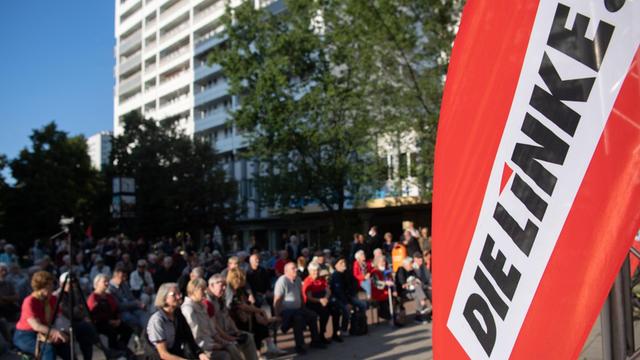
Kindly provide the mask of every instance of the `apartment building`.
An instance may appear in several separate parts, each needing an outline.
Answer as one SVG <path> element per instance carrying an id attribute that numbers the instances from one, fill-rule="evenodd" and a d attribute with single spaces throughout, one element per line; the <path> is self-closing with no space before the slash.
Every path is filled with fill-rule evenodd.
<path id="1" fill-rule="evenodd" d="M 248 243 L 250 236 L 255 236 L 263 245 L 276 246 L 285 228 L 290 228 L 291 221 L 272 217 L 268 209 L 261 208 L 253 201 L 256 197 L 253 179 L 257 166 L 238 155 L 246 145 L 246 141 L 233 124 L 228 123 L 228 110 L 239 106 L 237 98 L 228 94 L 229 86 L 218 65 L 207 66 L 208 52 L 218 46 L 224 46 L 224 40 L 217 36 L 223 29 L 220 19 L 225 10 L 225 0 L 115 0 L 115 46 L 114 133 L 117 137 L 123 130 L 121 120 L 124 115 L 132 111 L 140 111 L 145 117 L 161 121 L 166 118 L 178 116 L 182 127 L 188 134 L 207 138 L 222 157 L 227 174 L 238 182 L 239 200 L 245 210 L 238 221 L 237 228 L 243 242 Z M 254 0 L 256 6 L 268 7 L 273 12 L 283 11 L 283 0 Z M 306 233 L 309 238 L 321 236 L 310 234 L 315 222 L 312 218 L 307 226 L 304 222 L 297 222 L 300 226 L 300 233 Z"/>
<path id="2" fill-rule="evenodd" d="M 100 171 L 102 170 L 102 166 L 109 163 L 109 157 L 111 153 L 112 148 L 112 144 L 111 142 L 112 136 L 111 132 L 103 131 L 90 136 L 86 141 L 88 152 L 91 162 L 92 167 Z"/>

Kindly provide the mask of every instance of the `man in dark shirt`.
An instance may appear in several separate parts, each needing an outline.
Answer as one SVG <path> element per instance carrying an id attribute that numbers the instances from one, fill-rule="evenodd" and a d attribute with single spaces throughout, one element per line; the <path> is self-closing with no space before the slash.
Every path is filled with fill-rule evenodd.
<path id="1" fill-rule="evenodd" d="M 260 256 L 257 254 L 252 254 L 249 259 L 249 268 L 246 274 L 247 283 L 253 295 L 256 302 L 255 305 L 258 307 L 269 307 L 273 302 L 273 291 L 271 291 L 271 285 L 272 279 L 270 274 L 267 270 L 260 266 Z"/>
<path id="2" fill-rule="evenodd" d="M 180 272 L 177 268 L 173 263 L 173 259 L 169 256 L 165 256 L 163 260 L 163 266 L 158 269 L 154 276 L 154 282 L 157 288 L 164 283 L 170 283 L 177 282 L 180 276 Z"/>

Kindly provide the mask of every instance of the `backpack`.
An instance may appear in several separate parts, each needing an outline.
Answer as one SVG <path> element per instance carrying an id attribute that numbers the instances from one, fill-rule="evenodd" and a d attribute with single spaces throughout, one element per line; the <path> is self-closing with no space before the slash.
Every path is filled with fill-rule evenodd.
<path id="1" fill-rule="evenodd" d="M 364 335 L 368 333 L 368 328 L 366 312 L 362 311 L 356 311 L 351 314 L 350 321 L 350 327 L 349 334 L 357 336 Z"/>
<path id="2" fill-rule="evenodd" d="M 393 273 L 397 272 L 397 269 L 402 266 L 402 263 L 407 256 L 407 248 L 403 244 L 397 243 L 393 246 L 392 253 L 392 261 Z"/>

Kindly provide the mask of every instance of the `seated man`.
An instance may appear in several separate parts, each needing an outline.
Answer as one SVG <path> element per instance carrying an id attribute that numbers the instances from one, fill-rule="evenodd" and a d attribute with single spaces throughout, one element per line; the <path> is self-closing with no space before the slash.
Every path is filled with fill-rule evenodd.
<path id="1" fill-rule="evenodd" d="M 403 300 L 415 300 L 417 312 L 415 320 L 422 323 L 429 320 L 424 315 L 430 311 L 430 307 L 427 307 L 427 299 L 422 287 L 422 283 L 417 276 L 413 268 L 413 257 L 406 257 L 403 261 L 401 266 L 396 273 L 395 283 L 398 295 L 400 298 L 400 305 Z"/>
<path id="2" fill-rule="evenodd" d="M 297 272 L 294 262 L 289 262 L 284 267 L 284 274 L 277 281 L 274 288 L 274 310 L 276 315 L 282 317 L 282 331 L 285 332 L 292 326 L 294 330 L 295 346 L 296 353 L 302 354 L 306 353 L 304 346 L 304 330 L 308 325 L 312 338 L 311 347 L 320 348 L 326 348 L 325 344 L 321 342 L 318 332 L 318 326 L 317 315 L 312 311 L 303 306 L 302 285 L 300 279 L 297 278 Z"/>
<path id="3" fill-rule="evenodd" d="M 110 280 L 108 292 L 115 297 L 118 303 L 118 309 L 120 313 L 120 318 L 138 333 L 146 326 L 149 317 L 145 309 L 145 304 L 135 298 L 127 282 L 127 274 L 124 268 L 120 267 L 116 267 L 113 274 L 113 278 Z"/>
<path id="4" fill-rule="evenodd" d="M 147 312 L 151 312 L 153 305 L 153 294 L 155 290 L 155 287 L 152 275 L 147 268 L 147 263 L 143 258 L 137 261 L 137 269 L 131 272 L 129 279 L 130 287 L 133 295 L 145 305 Z"/>
<path id="5" fill-rule="evenodd" d="M 257 360 L 258 358 L 255 341 L 252 334 L 249 332 L 240 331 L 232 320 L 225 303 L 226 283 L 226 279 L 220 274 L 215 274 L 209 278 L 205 304 L 208 315 L 213 321 L 218 336 L 219 342 L 226 344 L 225 348 L 230 354 L 232 358 L 241 360 L 243 355 L 246 360 Z M 237 345 L 233 344 L 237 341 Z"/>

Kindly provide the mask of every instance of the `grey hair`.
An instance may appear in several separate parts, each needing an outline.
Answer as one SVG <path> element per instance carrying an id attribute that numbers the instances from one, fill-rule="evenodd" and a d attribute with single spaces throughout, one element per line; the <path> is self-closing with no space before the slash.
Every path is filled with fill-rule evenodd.
<path id="1" fill-rule="evenodd" d="M 226 282 L 226 281 L 225 277 L 221 274 L 220 273 L 216 273 L 209 278 L 208 282 L 209 284 L 213 284 L 216 281 L 221 280 Z"/>
<path id="2" fill-rule="evenodd" d="M 356 252 L 354 257 L 357 259 L 362 256 L 363 258 L 365 255 L 365 254 L 364 250 L 359 250 Z"/>
<path id="3" fill-rule="evenodd" d="M 169 283 L 163 283 L 158 290 L 156 296 L 154 303 L 155 307 L 159 309 L 163 308 L 166 304 L 165 300 L 169 293 L 172 289 L 177 289 L 179 288 L 177 284 L 178 283 L 171 282 Z"/>
<path id="4" fill-rule="evenodd" d="M 413 258 L 409 256 L 405 258 L 402 263 L 403 265 L 403 266 L 411 264 L 413 262 Z"/>
<path id="5" fill-rule="evenodd" d="M 314 270 L 319 270 L 320 266 L 315 262 L 311 262 L 308 266 L 308 271 L 310 272 Z"/>
<path id="6" fill-rule="evenodd" d="M 199 278 L 205 277 L 204 276 L 204 269 L 201 267 L 196 267 L 192 269 L 191 272 L 193 274 Z"/>
<path id="7" fill-rule="evenodd" d="M 101 280 L 102 280 L 110 278 L 106 275 L 101 273 L 95 276 L 93 282 L 93 287 L 95 290 L 98 284 Z"/>

